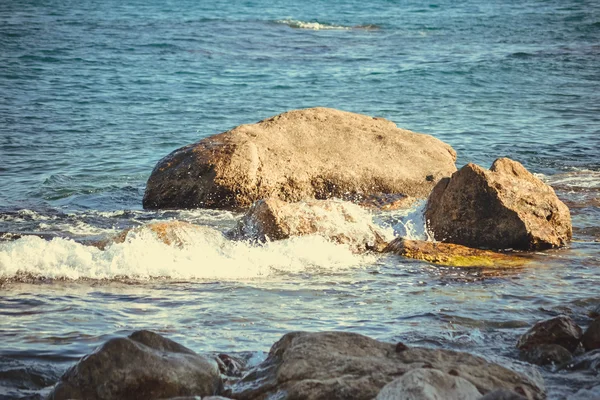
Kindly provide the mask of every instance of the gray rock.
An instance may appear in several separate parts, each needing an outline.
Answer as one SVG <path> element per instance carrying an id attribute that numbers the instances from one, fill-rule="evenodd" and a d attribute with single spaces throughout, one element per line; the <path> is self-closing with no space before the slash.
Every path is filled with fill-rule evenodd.
<path id="1" fill-rule="evenodd" d="M 582 343 L 586 351 L 591 351 L 596 349 L 600 349 L 600 317 L 594 320 L 588 327 L 584 333 L 582 337 Z"/>
<path id="2" fill-rule="evenodd" d="M 216 361 L 199 355 L 175 342 L 149 331 L 138 331 L 126 338 L 116 338 L 108 341 L 91 354 L 86 356 L 64 374 L 48 398 L 55 400 L 68 399 L 105 400 L 114 399 L 157 399 L 181 396 L 204 396 L 218 394 L 223 386 Z"/>
<path id="3" fill-rule="evenodd" d="M 450 146 L 431 136 L 400 129 L 392 121 L 326 108 L 311 108 L 287 112 L 254 124 L 240 126 L 229 131 L 203 139 L 196 143 L 180 148 L 159 161 L 148 180 L 143 201 L 144 208 L 247 208 L 257 200 L 274 197 L 290 202 L 308 199 L 325 199 L 334 197 L 359 201 L 371 195 L 401 194 L 424 199 L 439 179 L 449 176 L 455 171 L 456 153 Z"/>
<path id="4" fill-rule="evenodd" d="M 403 346 L 381 342 L 358 334 L 342 332 L 324 332 L 318 333 L 294 332 L 285 335 L 273 346 L 266 360 L 225 391 L 224 395 L 241 400 L 273 398 L 282 399 L 373 399 L 385 385 L 412 370 L 426 368 L 436 369 L 448 375 L 461 377 L 472 384 L 482 394 L 501 388 L 525 392 L 530 399 L 541 399 L 545 397 L 543 387 L 533 379 L 473 355 L 454 351 Z"/>
<path id="5" fill-rule="evenodd" d="M 522 396 L 519 394 L 512 391 L 503 389 L 499 389 L 489 393 L 479 399 L 480 400 L 527 400 L 527 398 Z"/>
<path id="6" fill-rule="evenodd" d="M 596 372 L 600 372 L 600 349 L 599 349 L 584 354 L 575 358 L 570 362 L 564 365 L 563 368 L 569 370 L 577 371 L 582 370 L 590 370 Z"/>
<path id="7" fill-rule="evenodd" d="M 551 364 L 556 365 L 561 365 L 572 360 L 572 354 L 568 350 L 561 346 L 556 344 L 542 344 L 522 353 L 523 359 L 531 363 L 542 366 Z"/>
<path id="8" fill-rule="evenodd" d="M 576 350 L 581 340 L 582 334 L 581 328 L 569 316 L 561 315 L 550 319 L 538 322 L 524 334 L 520 337 L 516 347 L 523 351 L 527 351 L 544 344 L 556 344 L 562 346 L 572 353 Z"/>
<path id="9" fill-rule="evenodd" d="M 572 230 L 570 214 L 566 205 L 558 199 L 553 189 L 529 172 L 518 162 L 505 158 L 495 160 L 489 171 L 474 164 L 467 164 L 449 178 L 444 178 L 437 184 L 429 197 L 425 212 L 425 217 L 429 228 L 437 241 L 449 242 L 477 248 L 504 249 L 510 248 L 528 250 L 533 250 L 564 246 L 572 238 Z"/>
<path id="10" fill-rule="evenodd" d="M 482 396 L 475 386 L 468 381 L 460 377 L 451 375 L 435 369 L 413 369 L 402 376 L 387 384 L 377 395 L 376 400 L 476 400 Z"/>

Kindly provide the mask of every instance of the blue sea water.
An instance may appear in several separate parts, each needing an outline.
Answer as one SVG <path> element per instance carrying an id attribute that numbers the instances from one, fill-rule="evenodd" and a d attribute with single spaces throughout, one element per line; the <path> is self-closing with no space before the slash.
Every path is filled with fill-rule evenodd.
<path id="1" fill-rule="evenodd" d="M 378 0 L 298 1 L 104 1 L 8 0 L 0 3 L 0 276 L 8 281 L 23 274 L 39 278 L 38 282 L 9 282 L 0 287 L 0 396 L 20 397 L 50 386 L 64 368 L 108 338 L 142 328 L 156 329 L 198 351 L 264 351 L 287 330 L 346 329 L 375 337 L 473 351 L 519 369 L 513 341 L 534 321 L 561 313 L 571 314 L 585 325 L 587 311 L 600 303 L 600 20 L 598 1 L 555 0 L 432 2 Z M 568 249 L 539 254 L 538 267 L 505 276 L 485 277 L 477 273 L 445 269 L 392 257 L 356 256 L 330 243 L 296 240 L 258 249 L 251 246 L 209 253 L 210 243 L 200 243 L 189 254 L 171 253 L 157 243 L 141 242 L 105 253 L 84 244 L 150 220 L 178 218 L 224 230 L 234 224 L 239 214 L 213 211 L 143 211 L 141 205 L 146 180 L 157 161 L 176 148 L 244 123 L 252 123 L 289 109 L 323 106 L 388 118 L 403 128 L 434 135 L 457 149 L 459 166 L 472 161 L 488 167 L 495 158 L 508 155 L 550 183 L 572 211 L 575 241 Z M 551 398 L 565 398 L 598 382 L 598 376 L 588 372 L 568 375 L 542 370 Z M 29 368 L 44 378 L 21 381 L 15 375 L 19 368 Z M 403 215 L 386 215 L 380 218 L 395 221 Z"/>

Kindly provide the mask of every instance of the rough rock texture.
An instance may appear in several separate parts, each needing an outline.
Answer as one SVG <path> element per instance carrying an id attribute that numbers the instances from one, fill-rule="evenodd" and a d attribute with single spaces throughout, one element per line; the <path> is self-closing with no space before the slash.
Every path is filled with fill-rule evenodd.
<path id="1" fill-rule="evenodd" d="M 377 395 L 376 400 L 477 400 L 481 398 L 481 394 L 473 384 L 463 378 L 445 373 L 435 369 L 426 369 L 422 368 L 412 370 L 406 373 L 401 377 L 387 384 Z"/>
<path id="2" fill-rule="evenodd" d="M 544 249 L 563 246 L 572 238 L 572 230 L 570 214 L 567 206 L 558 199 L 553 189 L 531 174 L 518 162 L 505 158 L 495 160 L 489 171 L 474 164 L 467 164 L 449 178 L 442 179 L 436 186 L 429 197 L 425 212 L 427 223 L 436 240 L 481 248 L 504 249 L 510 248 L 527 250 Z"/>
<path id="3" fill-rule="evenodd" d="M 581 340 L 582 334 L 581 329 L 569 316 L 561 315 L 550 319 L 538 322 L 524 334 L 520 337 L 516 347 L 523 351 L 528 351 L 543 344 L 556 344 L 563 347 L 572 353 L 576 350 Z"/>
<path id="4" fill-rule="evenodd" d="M 373 223 L 370 214 L 356 205 L 349 202 L 338 200 L 311 200 L 303 202 L 290 203 L 274 198 L 270 199 L 257 201 L 250 209 L 233 230 L 229 232 L 228 236 L 238 239 L 249 239 L 262 241 L 286 239 L 293 236 L 320 235 L 335 242 L 349 245 L 355 252 L 363 252 L 367 250 L 380 250 L 387 244 Z"/>
<path id="5" fill-rule="evenodd" d="M 156 222 L 150 223 L 137 227 L 125 230 L 113 237 L 103 241 L 95 243 L 95 246 L 104 249 L 112 244 L 125 242 L 129 234 L 142 235 L 152 235 L 158 240 L 166 244 L 180 247 L 192 241 L 192 236 L 198 234 L 220 235 L 220 233 L 214 229 L 181 221 L 171 220 L 172 221 Z"/>
<path id="6" fill-rule="evenodd" d="M 529 399 L 544 399 L 543 383 L 472 355 L 448 350 L 414 348 L 381 342 L 358 334 L 343 332 L 324 332 L 318 333 L 294 332 L 285 335 L 271 349 L 267 359 L 230 388 L 225 391 L 223 395 L 242 400 L 275 398 L 280 399 L 334 400 L 339 399 L 373 399 L 385 385 L 414 369 L 429 368 L 438 370 L 446 374 L 463 378 L 473 384 L 482 395 L 496 389 L 503 388 L 525 393 Z"/>
<path id="7" fill-rule="evenodd" d="M 216 361 L 199 355 L 180 345 L 155 333 L 147 331 L 136 331 L 127 338 L 116 338 L 108 341 L 91 354 L 86 356 L 75 365 L 65 372 L 48 398 L 55 400 L 65 399 L 157 399 L 181 396 L 206 396 L 220 393 L 222 383 Z"/>
<path id="8" fill-rule="evenodd" d="M 480 400 L 527 400 L 526 397 L 521 396 L 521 395 L 511 391 L 503 389 L 499 389 L 489 393 L 479 399 Z"/>
<path id="9" fill-rule="evenodd" d="M 390 252 L 402 256 L 437 264 L 458 267 L 483 267 L 488 268 L 499 267 L 503 268 L 512 267 L 518 267 L 523 265 L 527 262 L 526 258 L 518 256 L 471 248 L 460 245 L 440 242 L 431 242 L 405 239 L 401 237 L 397 237 L 384 248 L 383 252 Z"/>
<path id="10" fill-rule="evenodd" d="M 361 199 L 358 204 L 362 207 L 378 210 L 382 210 L 389 211 L 410 208 L 419 199 L 401 194 L 374 194 L 372 195 L 366 196 Z"/>
<path id="11" fill-rule="evenodd" d="M 582 337 L 582 343 L 586 351 L 591 351 L 596 349 L 600 349 L 600 317 L 594 320 L 588 327 L 584 333 Z"/>
<path id="12" fill-rule="evenodd" d="M 552 364 L 557 365 L 561 365 L 572 360 L 572 354 L 565 348 L 556 344 L 542 344 L 523 352 L 523 359 L 531 363 L 538 365 L 548 365 Z"/>
<path id="13" fill-rule="evenodd" d="M 421 198 L 426 197 L 438 180 L 455 172 L 456 153 L 450 146 L 431 136 L 400 129 L 392 121 L 326 108 L 312 108 L 287 112 L 254 124 L 244 125 L 178 149 L 161 160 L 154 169 L 148 181 L 143 202 L 144 208 L 246 208 L 259 199 L 275 197 L 292 202 L 311 198 L 324 199 L 334 197 L 359 200 L 364 196 L 381 193 L 392 194 L 398 193 Z"/>

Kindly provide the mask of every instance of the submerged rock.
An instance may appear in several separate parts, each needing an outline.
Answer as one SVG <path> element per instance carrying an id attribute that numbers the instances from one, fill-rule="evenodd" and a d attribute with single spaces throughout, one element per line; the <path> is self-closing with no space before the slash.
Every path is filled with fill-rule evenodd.
<path id="1" fill-rule="evenodd" d="M 214 360 L 199 355 L 179 344 L 150 331 L 138 331 L 125 338 L 117 338 L 109 340 L 91 354 L 84 357 L 77 364 L 66 371 L 49 396 L 49 400 L 74 399 L 98 400 L 119 399 L 157 399 L 181 396 L 206 396 L 220 393 L 222 383 L 217 364 Z"/>
<path id="2" fill-rule="evenodd" d="M 403 400 L 407 399 L 414 400 L 477 400 L 481 398 L 481 394 L 475 386 L 465 379 L 458 376 L 454 376 L 435 369 L 429 369 L 420 368 L 411 370 L 383 387 L 377 396 L 375 400 Z"/>
<path id="3" fill-rule="evenodd" d="M 476 249 L 449 243 L 413 240 L 397 237 L 385 247 L 384 252 L 390 252 L 402 256 L 437 264 L 456 267 L 485 267 L 489 268 L 496 267 L 518 267 L 523 265 L 527 262 L 526 258 L 518 256 L 505 254 L 486 250 Z"/>
<path id="4" fill-rule="evenodd" d="M 313 198 L 320 199 L 334 198 L 357 199 L 373 194 L 401 194 L 422 198 L 426 197 L 438 180 L 455 172 L 456 153 L 450 146 L 431 136 L 400 129 L 392 121 L 326 108 L 311 108 L 287 112 L 254 124 L 242 125 L 229 131 L 203 139 L 196 143 L 180 148 L 159 161 L 148 180 L 143 201 L 144 208 L 247 208 L 257 200 L 273 197 L 292 202 Z"/>
<path id="5" fill-rule="evenodd" d="M 339 332 L 323 332 L 319 333 L 293 332 L 285 335 L 272 347 L 266 360 L 225 391 L 223 395 L 242 400 L 273 398 L 282 399 L 329 399 L 373 399 L 385 385 L 413 370 L 426 368 L 438 370 L 442 374 L 462 378 L 474 386 L 481 395 L 502 388 L 525 393 L 529 399 L 541 399 L 545 397 L 543 383 L 470 354 L 446 350 L 401 346 L 397 352 L 397 345 L 378 341 L 355 333 Z"/>
<path id="6" fill-rule="evenodd" d="M 589 326 L 584 333 L 582 337 L 582 343 L 586 351 L 592 351 L 590 350 L 600 349 L 600 317 L 594 320 Z"/>
<path id="7" fill-rule="evenodd" d="M 363 252 L 367 250 L 380 250 L 387 244 L 373 223 L 369 214 L 358 206 L 348 202 L 337 200 L 311 200 L 303 202 L 290 203 L 274 198 L 258 201 L 254 204 L 233 230 L 229 232 L 228 236 L 238 239 L 249 239 L 261 241 L 286 239 L 294 236 L 319 235 L 337 243 L 349 245 L 355 252 Z"/>
<path id="8" fill-rule="evenodd" d="M 596 373 L 600 372 L 600 348 L 586 353 L 577 357 L 567 364 L 563 365 L 564 369 L 576 371 L 585 370 L 590 370 Z"/>
<path id="9" fill-rule="evenodd" d="M 562 346 L 555 344 L 541 344 L 523 352 L 523 359 L 533 364 L 540 365 L 561 365 L 572 360 L 572 356 L 571 352 Z"/>
<path id="10" fill-rule="evenodd" d="M 498 158 L 488 171 L 474 164 L 467 164 L 449 178 L 442 179 L 436 186 L 429 197 L 425 212 L 428 227 L 438 241 L 450 242 L 479 248 L 505 249 L 509 248 L 531 250 L 563 246 L 571 239 L 572 231 L 570 214 L 566 205 L 558 199 L 553 189 L 529 172 L 518 162 L 505 158 Z"/>
<path id="11" fill-rule="evenodd" d="M 528 351 L 542 345 L 555 344 L 563 347 L 572 353 L 576 350 L 580 343 L 582 335 L 582 330 L 569 316 L 561 315 L 550 319 L 538 322 L 524 334 L 520 337 L 517 344 L 517 348 L 523 351 Z"/>

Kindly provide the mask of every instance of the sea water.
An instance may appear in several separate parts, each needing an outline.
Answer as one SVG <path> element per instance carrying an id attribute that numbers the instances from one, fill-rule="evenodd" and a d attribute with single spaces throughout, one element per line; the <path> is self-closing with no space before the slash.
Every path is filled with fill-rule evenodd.
<path id="1" fill-rule="evenodd" d="M 568 313 L 583 325 L 589 323 L 588 312 L 600 304 L 600 8 L 596 1 L 554 0 L 437 2 L 357 0 L 299 2 L 288 1 L 55 1 L 16 0 L 0 2 L 0 281 L 0 398 L 15 398 L 45 392 L 68 366 L 109 338 L 126 335 L 137 329 L 152 329 L 199 352 L 253 352 L 258 360 L 280 336 L 292 330 L 341 330 L 362 333 L 378 339 L 473 352 L 517 370 L 530 372 L 531 366 L 518 360 L 515 339 L 537 320 Z M 234 226 L 241 214 L 210 210 L 143 211 L 141 203 L 146 181 L 157 161 L 176 148 L 244 123 L 252 123 L 287 110 L 321 105 L 386 118 L 404 128 L 433 135 L 457 149 L 459 167 L 471 161 L 488 168 L 495 158 L 508 155 L 551 184 L 573 213 L 574 241 L 568 248 L 536 254 L 532 263 L 522 270 L 501 273 L 440 267 L 387 255 L 356 255 L 348 248 L 317 237 L 295 238 L 263 245 L 228 241 L 219 234 Z M 181 219 L 207 227 L 182 248 L 170 247 L 148 235 L 136 235 L 103 251 L 89 244 L 154 220 Z M 599 379 L 593 372 L 565 373 L 541 368 L 550 398 L 587 398 Z M 373 213 L 373 220 L 393 236 L 425 237 L 418 207 L 408 211 Z"/>

